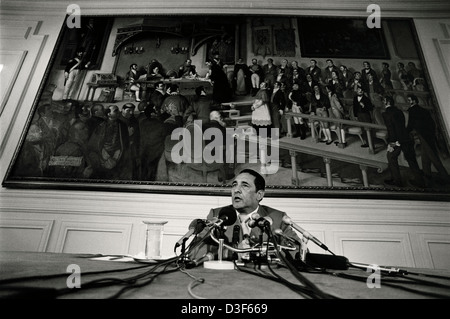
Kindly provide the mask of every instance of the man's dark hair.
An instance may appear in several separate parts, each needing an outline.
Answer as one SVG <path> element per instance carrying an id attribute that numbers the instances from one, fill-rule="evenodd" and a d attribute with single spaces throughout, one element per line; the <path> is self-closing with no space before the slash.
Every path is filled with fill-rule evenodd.
<path id="1" fill-rule="evenodd" d="M 122 106 L 122 110 L 130 108 L 133 109 L 135 109 L 135 105 L 132 103 L 127 103 Z"/>
<path id="2" fill-rule="evenodd" d="M 418 104 L 419 102 L 418 97 L 416 95 L 412 94 L 408 94 L 407 97 L 408 98 L 409 98 L 413 101 Z"/>
<path id="3" fill-rule="evenodd" d="M 393 98 L 390 96 L 386 96 L 384 97 L 387 102 L 388 102 L 390 106 L 395 106 L 395 102 Z"/>
<path id="4" fill-rule="evenodd" d="M 257 172 L 251 169 L 243 169 L 245 170 L 241 170 L 239 174 L 247 173 L 255 177 L 255 181 L 254 181 L 256 189 L 256 191 L 263 190 L 265 190 L 265 181 L 264 177 Z"/>

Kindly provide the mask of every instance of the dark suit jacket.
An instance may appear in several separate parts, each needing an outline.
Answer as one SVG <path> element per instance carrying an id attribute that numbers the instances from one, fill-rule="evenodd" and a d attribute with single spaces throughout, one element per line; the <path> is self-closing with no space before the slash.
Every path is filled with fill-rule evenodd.
<path id="1" fill-rule="evenodd" d="M 389 143 L 394 143 L 397 141 L 401 144 L 413 141 L 412 140 L 406 129 L 405 124 L 405 118 L 403 112 L 394 106 L 389 106 L 382 114 L 386 127 L 387 127 L 388 135 L 387 139 Z"/>
<path id="2" fill-rule="evenodd" d="M 309 67 L 306 68 L 305 71 L 306 74 L 310 74 L 313 80 L 317 82 L 320 82 L 321 80 L 321 69 L 317 66 L 316 66 L 312 69 Z"/>
<path id="3" fill-rule="evenodd" d="M 257 212 L 262 217 L 270 217 L 273 221 L 271 228 L 272 234 L 275 229 L 281 229 L 285 235 L 300 241 L 299 237 L 292 227 L 284 223 L 282 220 L 286 213 L 267 206 L 260 205 Z M 194 247 L 191 257 L 193 259 L 199 258 L 208 252 L 212 252 L 217 257 L 218 244 L 209 237 L 208 227 L 206 227 L 197 237 L 195 240 L 196 243 L 200 242 L 202 238 L 206 238 L 198 246 Z M 234 209 L 232 205 L 211 209 L 207 217 L 208 220 L 218 218 L 222 209 Z M 226 227 L 225 235 L 226 237 L 225 243 L 230 244 L 232 240 L 234 225 L 241 225 L 238 217 L 236 222 L 232 225 Z M 252 242 L 252 246 L 259 241 L 259 237 L 262 231 L 258 226 L 254 228 L 251 228 L 250 237 L 250 241 Z M 226 249 L 224 249 L 224 254 L 223 259 L 232 259 L 233 252 Z M 243 232 L 241 228 L 239 238 L 240 243 L 243 239 Z M 267 242 L 267 234 L 263 233 L 263 242 Z M 283 245 L 287 245 L 284 239 L 280 239 L 279 242 Z M 292 253 L 293 257 L 297 251 L 296 251 Z"/>
<path id="4" fill-rule="evenodd" d="M 425 109 L 419 106 L 420 105 L 415 105 L 409 109 L 409 117 L 408 124 L 407 128 L 408 132 L 415 130 L 421 139 L 422 138 L 431 146 L 435 145 L 436 141 L 435 128 L 435 124 L 429 112 Z"/>
<path id="5" fill-rule="evenodd" d="M 363 95 L 361 101 L 359 101 L 358 100 L 358 96 L 355 96 L 353 100 L 353 112 L 355 117 L 358 117 L 358 121 L 365 122 L 371 122 L 371 112 L 373 109 L 373 105 L 371 101 L 367 96 Z M 364 103 L 364 107 L 360 106 L 360 102 Z"/>
<path id="6" fill-rule="evenodd" d="M 286 105 L 286 102 L 284 92 L 280 89 L 272 95 L 271 100 L 270 107 L 271 105 L 271 111 L 274 112 L 278 112 L 279 110 L 283 110 L 283 112 Z"/>

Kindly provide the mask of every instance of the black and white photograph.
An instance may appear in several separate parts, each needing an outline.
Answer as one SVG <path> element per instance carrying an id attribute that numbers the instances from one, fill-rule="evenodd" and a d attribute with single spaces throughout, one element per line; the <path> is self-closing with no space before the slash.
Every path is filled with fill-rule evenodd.
<path id="1" fill-rule="evenodd" d="M 268 1 L 177 1 L 162 3 L 139 1 L 81 1 L 71 4 L 58 0 L 17 2 L 5 0 L 0 5 L 0 100 L 0 152 L 2 185 L 0 189 L 0 288 L 0 298 L 24 298 L 40 292 L 47 298 L 246 299 L 371 299 L 450 298 L 450 110 L 450 4 L 441 0 L 426 4 L 417 0 L 368 3 L 291 0 L 275 5 Z M 239 311 L 271 315 L 276 304 L 262 303 L 250 309 L 205 309 L 181 303 L 175 313 L 219 315 Z M 84 277 L 81 269 L 124 272 L 104 278 L 99 274 Z M 237 278 L 232 289 L 223 285 L 224 275 L 235 273 Z M 35 272 L 51 280 L 34 282 L 31 260 L 38 265 Z M 24 259 L 23 267 L 9 261 Z M 58 263 L 63 281 L 58 283 Z M 254 275 L 265 277 L 256 283 Z"/>

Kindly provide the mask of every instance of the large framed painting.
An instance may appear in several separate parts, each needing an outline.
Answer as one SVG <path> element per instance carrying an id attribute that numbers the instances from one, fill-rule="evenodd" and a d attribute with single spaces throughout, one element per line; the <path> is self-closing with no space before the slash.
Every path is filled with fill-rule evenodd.
<path id="1" fill-rule="evenodd" d="M 266 196 L 291 197 L 364 198 L 450 200 L 450 182 L 449 133 L 432 85 L 412 19 L 383 19 L 381 29 L 368 29 L 364 19 L 274 15 L 187 15 L 98 15 L 84 16 L 79 30 L 63 25 L 36 98 L 2 185 L 13 188 L 46 188 L 213 195 L 228 195 L 234 176 L 248 167 L 263 174 L 267 182 Z M 259 96 L 252 84 L 252 59 L 264 70 L 270 57 L 275 72 L 258 73 L 258 81 L 267 83 L 268 109 L 273 110 L 269 123 L 258 122 L 252 106 Z M 421 119 L 427 118 L 428 131 L 426 139 L 409 111 L 414 102 L 421 107 Z M 394 136 L 386 101 L 396 110 L 403 136 L 401 141 Z M 281 82 L 283 90 L 272 92 L 273 80 Z M 212 52 L 219 52 L 221 62 L 211 61 Z M 311 74 L 316 82 L 311 87 L 306 74 Z M 408 42 L 408 54 L 403 54 L 405 38 Z M 311 68 L 310 60 L 316 60 L 316 69 Z M 281 101 L 275 109 L 274 100 Z"/>

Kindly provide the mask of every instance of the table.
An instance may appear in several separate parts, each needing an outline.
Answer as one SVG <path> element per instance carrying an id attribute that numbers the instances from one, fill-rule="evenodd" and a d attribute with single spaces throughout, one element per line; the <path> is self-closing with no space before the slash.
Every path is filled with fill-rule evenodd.
<path id="1" fill-rule="evenodd" d="M 147 88 L 154 89 L 154 84 L 161 81 L 165 84 L 166 88 L 168 84 L 177 84 L 179 87 L 179 91 L 181 95 L 187 96 L 191 96 L 196 94 L 195 89 L 200 86 L 204 86 L 206 94 L 212 94 L 212 86 L 210 81 L 206 80 L 199 79 L 178 78 L 164 79 L 142 80 L 139 80 L 135 82 L 142 84 L 142 95 L 147 97 Z"/>
<path id="2" fill-rule="evenodd" d="M 96 83 L 87 83 L 88 89 L 85 100 L 88 101 L 93 101 L 97 88 L 107 88 L 111 89 L 111 93 L 109 95 L 109 100 L 105 101 L 107 102 L 113 102 L 114 100 L 115 92 L 116 88 L 120 85 L 117 83 L 106 83 L 102 84 Z"/>
<path id="3" fill-rule="evenodd" d="M 130 285 L 117 281 L 148 273 L 142 280 L 150 278 L 149 272 L 155 264 L 137 262 L 131 258 L 112 260 L 97 260 L 112 258 L 85 254 L 15 252 L 0 252 L 0 297 L 33 298 L 55 297 L 55 293 L 64 289 L 68 292 L 56 297 L 61 299 L 104 299 L 115 295 L 120 289 Z M 172 263 L 163 271 L 162 267 L 154 272 L 161 273 L 150 283 L 124 292 L 119 298 L 160 299 L 177 299 L 187 306 L 187 300 L 191 302 L 198 298 L 214 300 L 250 300 L 253 304 L 272 299 L 292 300 L 306 298 L 281 283 L 258 275 L 271 273 L 267 266 L 257 269 L 249 265 L 239 270 L 222 270 L 206 269 L 200 266 L 182 271 L 176 268 L 176 263 Z M 341 299 L 409 299 L 450 298 L 450 271 L 441 271 L 421 269 L 406 269 L 411 272 L 432 275 L 436 277 L 408 275 L 401 278 L 381 276 L 379 288 L 368 288 L 367 281 L 371 273 L 352 268 L 347 270 L 330 270 L 326 273 L 298 271 L 304 277 L 325 293 Z M 295 284 L 302 285 L 287 268 L 271 265 L 272 270 L 287 281 Z M 88 283 L 101 278 L 114 278 L 117 282 L 100 288 L 88 289 Z M 76 285 L 73 275 L 78 266 L 81 288 L 68 289 L 66 284 Z M 204 283 L 195 280 L 203 277 Z M 119 260 L 131 260 L 125 262 Z"/>

